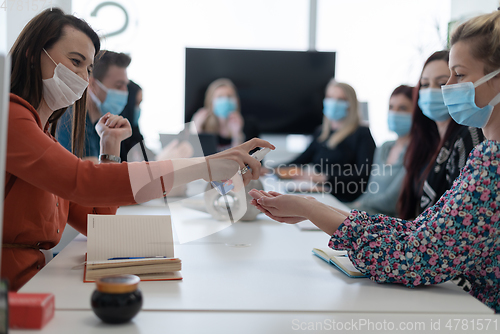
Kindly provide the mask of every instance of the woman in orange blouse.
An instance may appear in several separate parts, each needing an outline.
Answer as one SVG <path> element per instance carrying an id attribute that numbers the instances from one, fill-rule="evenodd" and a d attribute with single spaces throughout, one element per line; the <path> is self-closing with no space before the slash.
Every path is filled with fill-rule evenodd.
<path id="1" fill-rule="evenodd" d="M 69 105 L 74 103 L 73 152 L 81 155 L 85 122 L 86 87 L 94 58 L 100 47 L 98 36 L 85 22 L 56 8 L 43 12 L 31 20 L 21 33 L 11 50 L 12 65 L 8 131 L 1 275 L 10 281 L 10 289 L 16 291 L 41 269 L 45 262 L 41 249 L 50 249 L 58 243 L 67 222 L 82 233 L 86 235 L 87 213 L 115 214 L 118 206 L 132 204 L 164 196 L 172 188 L 196 179 L 215 180 L 229 179 L 247 163 L 253 170 L 243 175 L 243 184 L 259 177 L 260 164 L 247 153 L 256 147 L 275 148 L 266 141 L 255 139 L 227 151 L 205 158 L 133 163 L 115 163 L 120 154 L 120 142 L 131 134 L 130 124 L 120 116 L 106 114 L 99 121 L 96 128 L 101 138 L 101 163 L 97 164 L 79 159 L 62 147 L 54 138 L 57 121 Z"/>

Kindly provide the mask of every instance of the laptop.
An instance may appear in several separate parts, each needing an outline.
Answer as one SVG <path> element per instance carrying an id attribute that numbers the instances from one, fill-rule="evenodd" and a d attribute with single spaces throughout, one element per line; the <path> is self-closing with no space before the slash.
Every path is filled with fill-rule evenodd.
<path id="1" fill-rule="evenodd" d="M 182 132 L 179 134 L 160 134 L 160 141 L 163 147 L 165 147 L 175 140 L 179 140 L 179 142 L 186 140 L 192 145 L 194 153 L 193 152 L 193 157 L 201 157 L 211 155 L 217 153 L 217 137 L 212 134 L 183 134 Z"/>

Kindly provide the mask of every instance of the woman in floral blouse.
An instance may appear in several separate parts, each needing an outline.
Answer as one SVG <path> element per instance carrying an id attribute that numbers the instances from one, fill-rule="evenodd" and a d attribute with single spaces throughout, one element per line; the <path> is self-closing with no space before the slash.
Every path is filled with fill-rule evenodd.
<path id="1" fill-rule="evenodd" d="M 436 204 L 425 211 L 412 222 L 380 215 L 368 216 L 366 212 L 354 210 L 347 213 L 322 204 L 311 198 L 252 191 L 253 204 L 270 217 L 280 222 L 295 223 L 303 219 L 309 219 L 332 237 L 328 245 L 333 248 L 347 250 L 350 258 L 356 267 L 375 281 L 383 283 L 400 283 L 410 286 L 437 284 L 461 275 L 470 282 L 472 295 L 496 311 L 500 313 L 500 163 L 500 39 L 500 11 L 476 17 L 459 26 L 452 35 L 449 66 L 452 76 L 442 89 L 444 100 L 451 115 L 457 123 L 468 126 L 481 127 L 487 140 L 474 148 L 459 176 Z"/>

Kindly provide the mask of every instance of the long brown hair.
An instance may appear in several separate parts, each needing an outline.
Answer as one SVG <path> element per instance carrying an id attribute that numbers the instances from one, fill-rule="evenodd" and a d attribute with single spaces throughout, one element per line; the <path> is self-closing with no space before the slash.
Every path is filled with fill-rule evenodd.
<path id="1" fill-rule="evenodd" d="M 31 20 L 23 29 L 10 51 L 12 62 L 10 92 L 19 96 L 32 105 L 34 109 L 38 109 L 43 95 L 43 85 L 41 67 L 41 54 L 43 48 L 48 49 L 58 41 L 64 34 L 63 27 L 70 26 L 86 34 L 92 40 L 96 55 L 100 49 L 100 43 L 99 38 L 92 28 L 84 21 L 71 15 L 65 15 L 60 8 L 52 8 L 43 11 Z M 87 92 L 86 89 L 81 99 L 75 102 L 72 139 L 72 151 L 79 157 L 83 156 L 84 142 Z M 53 112 L 48 121 L 50 125 L 50 133 L 55 136 L 58 120 L 68 108 L 64 108 Z"/>
<path id="2" fill-rule="evenodd" d="M 451 119 L 445 134 L 441 140 L 436 123 L 424 115 L 418 104 L 419 92 L 421 86 L 420 81 L 414 91 L 413 102 L 414 109 L 410 134 L 411 139 L 405 155 L 404 164 L 407 172 L 403 182 L 402 191 L 398 200 L 398 207 L 399 217 L 405 219 L 413 219 L 416 215 L 422 193 L 423 182 L 427 179 L 442 146 L 449 138 L 456 128 L 461 126 Z M 442 60 L 449 62 L 449 50 L 444 50 L 433 53 L 426 61 L 423 68 L 433 61 Z"/>

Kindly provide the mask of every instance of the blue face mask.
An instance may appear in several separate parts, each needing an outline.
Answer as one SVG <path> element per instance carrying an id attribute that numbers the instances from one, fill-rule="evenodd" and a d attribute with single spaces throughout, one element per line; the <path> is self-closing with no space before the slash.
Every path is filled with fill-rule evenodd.
<path id="1" fill-rule="evenodd" d="M 139 120 L 141 112 L 141 108 L 138 106 L 136 106 L 134 110 L 134 112 L 133 125 L 138 126 L 139 124 Z"/>
<path id="2" fill-rule="evenodd" d="M 237 107 L 236 101 L 234 98 L 226 97 L 218 97 L 213 100 L 213 111 L 216 116 L 225 119 L 233 112 L 236 111 Z"/>
<path id="3" fill-rule="evenodd" d="M 106 87 L 98 80 L 96 80 L 97 83 L 102 90 L 106 92 L 106 99 L 102 104 L 98 105 L 103 115 L 109 112 L 114 115 L 120 115 L 127 103 L 128 99 L 128 91 L 123 91 L 114 89 L 110 89 Z"/>
<path id="4" fill-rule="evenodd" d="M 412 114 L 408 112 L 398 112 L 390 110 L 388 114 L 388 124 L 389 130 L 394 131 L 399 137 L 407 135 L 410 131 L 412 123 Z"/>
<path id="5" fill-rule="evenodd" d="M 338 121 L 343 119 L 347 116 L 347 112 L 350 104 L 346 101 L 337 99 L 329 98 L 325 98 L 323 101 L 324 108 L 322 113 L 330 120 Z"/>
<path id="6" fill-rule="evenodd" d="M 434 121 L 445 121 L 449 119 L 450 115 L 448 109 L 444 103 L 442 94 L 441 89 L 429 88 L 425 89 L 420 89 L 419 94 L 418 105 L 422 111 L 424 115 Z"/>
<path id="7" fill-rule="evenodd" d="M 474 83 L 467 82 L 449 85 L 442 87 L 442 94 L 446 105 L 452 118 L 458 123 L 467 126 L 481 128 L 486 125 L 491 115 L 494 106 L 500 102 L 500 93 L 493 98 L 488 105 L 482 108 L 477 107 L 475 100 L 475 88 L 491 79 L 500 73 L 500 69 L 486 75 Z"/>

